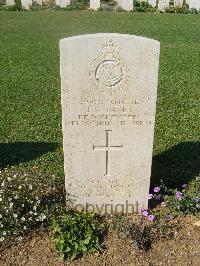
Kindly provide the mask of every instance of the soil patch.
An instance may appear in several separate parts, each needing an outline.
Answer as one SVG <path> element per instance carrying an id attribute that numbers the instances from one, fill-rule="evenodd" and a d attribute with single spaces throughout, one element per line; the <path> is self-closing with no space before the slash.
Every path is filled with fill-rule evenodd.
<path id="1" fill-rule="evenodd" d="M 138 266 L 149 265 L 172 265 L 175 263 L 182 266 L 187 265 L 199 265 L 200 257 L 199 247 L 200 245 L 200 227 L 194 224 L 196 220 L 191 217 L 182 218 L 177 229 L 174 233 L 174 238 L 167 240 L 165 239 L 159 240 L 153 244 L 151 249 L 147 252 L 135 248 L 131 240 L 120 237 L 116 231 L 110 231 L 104 242 L 105 248 L 102 253 L 97 253 L 84 256 L 73 262 L 63 262 L 59 260 L 53 243 L 50 239 L 48 233 L 42 232 L 36 232 L 25 238 L 22 242 L 1 248 L 0 266 L 7 266 L 16 265 L 37 266 L 41 265 L 62 266 L 66 265 L 77 266 L 79 265 L 84 266 L 103 266 L 134 265 Z"/>

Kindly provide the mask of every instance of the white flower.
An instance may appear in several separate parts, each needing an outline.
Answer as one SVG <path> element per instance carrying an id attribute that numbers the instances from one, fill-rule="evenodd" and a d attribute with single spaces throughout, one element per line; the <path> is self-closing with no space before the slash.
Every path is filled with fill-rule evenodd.
<path id="1" fill-rule="evenodd" d="M 33 210 L 36 211 L 37 207 L 35 206 L 33 206 Z"/>
<path id="2" fill-rule="evenodd" d="M 19 196 L 15 195 L 14 199 L 18 199 L 18 197 Z"/>
<path id="3" fill-rule="evenodd" d="M 0 218 L 2 218 L 2 215 L 0 213 Z"/>
<path id="4" fill-rule="evenodd" d="M 20 205 L 23 207 L 24 207 L 24 204 Z"/>
<path id="5" fill-rule="evenodd" d="M 0 240 L 0 242 L 4 241 L 4 237 L 1 237 Z"/>
<path id="6" fill-rule="evenodd" d="M 21 189 L 23 187 L 21 185 L 17 188 Z"/>
<path id="7" fill-rule="evenodd" d="M 3 181 L 1 185 L 3 188 L 5 183 L 5 182 Z"/>
<path id="8" fill-rule="evenodd" d="M 27 227 L 26 226 L 23 227 L 26 231 Z"/>
<path id="9" fill-rule="evenodd" d="M 37 212 L 34 212 L 35 217 L 37 214 Z"/>
<path id="10" fill-rule="evenodd" d="M 2 198 L 0 198 L 0 201 L 2 201 Z"/>
<path id="11" fill-rule="evenodd" d="M 39 220 L 42 221 L 44 221 L 46 219 L 46 215 L 42 214 L 39 216 Z"/>
<path id="12" fill-rule="evenodd" d="M 32 215 L 34 213 L 31 211 L 28 213 Z"/>
<path id="13" fill-rule="evenodd" d="M 16 174 L 14 174 L 13 177 L 16 178 Z"/>
<path id="14" fill-rule="evenodd" d="M 3 231 L 3 235 L 6 236 L 6 231 Z"/>
<path id="15" fill-rule="evenodd" d="M 17 214 L 13 214 L 13 217 L 16 218 L 17 218 Z"/>
<path id="16" fill-rule="evenodd" d="M 23 217 L 20 219 L 23 221 L 25 221 L 25 218 Z"/>
<path id="17" fill-rule="evenodd" d="M 9 181 L 13 180 L 9 177 L 6 179 Z"/>
<path id="18" fill-rule="evenodd" d="M 32 186 L 33 185 L 29 184 L 29 189 L 32 190 Z"/>
<path id="19" fill-rule="evenodd" d="M 14 206 L 13 205 L 13 203 L 10 203 L 10 207 Z"/>

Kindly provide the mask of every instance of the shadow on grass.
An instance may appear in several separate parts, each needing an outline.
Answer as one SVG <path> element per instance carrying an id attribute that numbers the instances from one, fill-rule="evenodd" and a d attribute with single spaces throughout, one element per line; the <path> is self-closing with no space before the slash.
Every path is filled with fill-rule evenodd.
<path id="1" fill-rule="evenodd" d="M 178 188 L 184 184 L 188 183 L 190 181 L 200 173 L 200 142 L 184 142 L 178 144 L 174 146 L 170 149 L 160 154 L 153 157 L 152 168 L 151 183 L 151 187 L 160 184 L 161 179 L 163 180 L 165 185 L 169 188 Z"/>
<path id="2" fill-rule="evenodd" d="M 8 166 L 18 165 L 20 163 L 27 162 L 27 161 L 35 159 L 40 156 L 46 153 L 51 152 L 55 150 L 59 147 L 59 144 L 55 142 L 15 142 L 13 143 L 0 143 L 0 169 L 2 169 Z"/>

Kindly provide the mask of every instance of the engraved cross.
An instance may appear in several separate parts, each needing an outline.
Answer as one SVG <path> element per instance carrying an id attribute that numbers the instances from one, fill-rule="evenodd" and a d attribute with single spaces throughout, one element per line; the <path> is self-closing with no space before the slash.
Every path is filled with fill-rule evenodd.
<path id="1" fill-rule="evenodd" d="M 116 151 L 121 150 L 123 149 L 123 145 L 119 146 L 111 146 L 110 143 L 110 135 L 112 131 L 113 130 L 105 130 L 106 132 L 106 146 L 94 146 L 93 144 L 93 150 L 96 151 L 106 151 L 106 171 L 105 176 L 110 176 L 110 165 L 111 155 L 111 151 Z"/>

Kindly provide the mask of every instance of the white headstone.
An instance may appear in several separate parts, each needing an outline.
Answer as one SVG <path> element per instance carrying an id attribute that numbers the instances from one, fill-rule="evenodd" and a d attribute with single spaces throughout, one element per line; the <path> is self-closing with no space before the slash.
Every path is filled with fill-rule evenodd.
<path id="1" fill-rule="evenodd" d="M 158 10 L 164 12 L 165 12 L 165 11 L 169 6 L 169 0 L 159 0 L 158 6 Z"/>
<path id="2" fill-rule="evenodd" d="M 142 37 L 127 35 L 105 33 L 79 36 L 64 39 L 60 41 L 61 74 L 62 94 L 62 121 L 64 156 L 65 182 L 67 195 L 67 199 L 72 201 L 72 206 L 101 213 L 128 212 L 136 212 L 142 208 L 147 208 L 150 179 L 154 130 L 159 59 L 160 46 L 158 41 Z"/>
<path id="3" fill-rule="evenodd" d="M 90 8 L 94 10 L 97 10 L 100 6 L 100 0 L 90 0 Z"/>
<path id="4" fill-rule="evenodd" d="M 32 0 L 21 0 L 21 4 L 23 9 L 28 10 L 31 8 L 32 4 Z"/>
<path id="5" fill-rule="evenodd" d="M 194 8 L 198 10 L 196 11 L 200 11 L 200 0 L 189 0 L 189 9 Z"/>
<path id="6" fill-rule="evenodd" d="M 118 6 L 119 6 L 123 9 L 127 11 L 129 11 L 133 10 L 133 0 L 116 0 L 117 4 L 118 2 Z"/>
<path id="7" fill-rule="evenodd" d="M 6 5 L 7 5 L 11 6 L 15 4 L 15 1 L 13 0 L 6 0 Z"/>
<path id="8" fill-rule="evenodd" d="M 153 7 L 155 7 L 157 4 L 157 0 L 148 0 L 148 3 Z"/>
<path id="9" fill-rule="evenodd" d="M 68 5 L 70 5 L 70 0 L 55 0 L 56 5 L 62 8 L 64 8 Z"/>
<path id="10" fill-rule="evenodd" d="M 182 7 L 183 5 L 183 0 L 174 0 L 174 6 Z"/>

